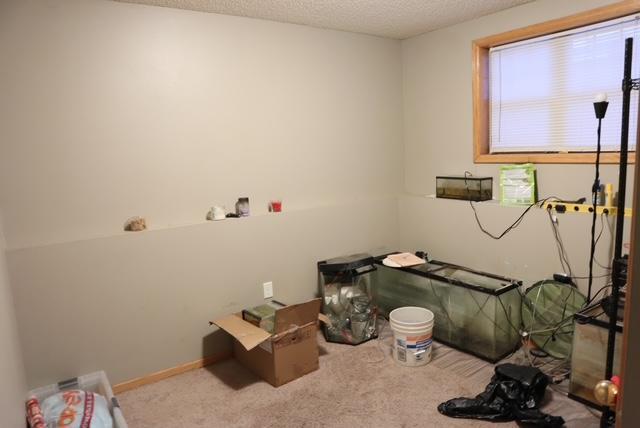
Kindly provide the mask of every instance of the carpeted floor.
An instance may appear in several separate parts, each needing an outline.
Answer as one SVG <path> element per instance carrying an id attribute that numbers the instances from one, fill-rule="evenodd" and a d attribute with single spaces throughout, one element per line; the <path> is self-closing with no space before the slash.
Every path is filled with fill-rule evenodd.
<path id="1" fill-rule="evenodd" d="M 496 425 L 488 422 L 449 418 L 439 414 L 436 408 L 439 403 L 451 398 L 463 396 L 474 396 L 483 390 L 493 373 L 493 366 L 481 360 L 439 344 L 435 345 L 433 359 L 428 365 L 417 368 L 407 368 L 397 365 L 388 353 L 389 334 L 381 340 L 369 342 L 356 347 L 327 343 L 320 335 L 318 339 L 321 353 L 319 370 L 278 388 L 273 387 L 259 379 L 232 360 L 177 376 L 121 394 L 118 398 L 130 428 L 193 427 L 457 427 L 485 427 Z M 543 411 L 565 417 L 568 427 L 598 427 L 598 419 L 596 414 L 558 392 L 549 390 Z M 516 427 L 516 423 L 500 423 L 499 427 Z"/>

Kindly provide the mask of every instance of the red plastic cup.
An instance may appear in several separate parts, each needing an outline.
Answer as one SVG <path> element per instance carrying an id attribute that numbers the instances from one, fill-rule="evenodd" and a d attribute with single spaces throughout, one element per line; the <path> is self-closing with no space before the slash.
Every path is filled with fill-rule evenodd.
<path id="1" fill-rule="evenodd" d="M 282 210 L 282 202 L 279 200 L 272 200 L 274 201 L 270 201 L 269 206 L 270 211 L 273 212 L 281 212 Z"/>

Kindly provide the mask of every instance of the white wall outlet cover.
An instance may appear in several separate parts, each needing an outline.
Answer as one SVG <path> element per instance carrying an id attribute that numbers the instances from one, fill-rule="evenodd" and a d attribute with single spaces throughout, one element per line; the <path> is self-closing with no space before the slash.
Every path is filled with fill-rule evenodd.
<path id="1" fill-rule="evenodd" d="M 264 283 L 263 284 L 263 291 L 264 297 L 265 299 L 272 298 L 273 296 L 273 283 L 271 282 L 266 282 Z"/>

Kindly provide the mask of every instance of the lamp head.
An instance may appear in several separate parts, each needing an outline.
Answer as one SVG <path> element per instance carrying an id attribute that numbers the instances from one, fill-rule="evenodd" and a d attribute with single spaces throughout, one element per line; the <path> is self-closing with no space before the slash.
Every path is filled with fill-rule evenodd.
<path id="1" fill-rule="evenodd" d="M 594 104 L 594 108 L 595 114 L 597 119 L 602 119 L 605 117 L 607 108 L 609 104 L 607 100 L 608 98 L 606 93 L 599 93 L 595 95 Z"/>
<path id="2" fill-rule="evenodd" d="M 607 93 L 602 92 L 597 94 L 596 94 L 594 99 L 594 103 L 603 102 L 607 102 L 608 100 L 608 98 Z"/>

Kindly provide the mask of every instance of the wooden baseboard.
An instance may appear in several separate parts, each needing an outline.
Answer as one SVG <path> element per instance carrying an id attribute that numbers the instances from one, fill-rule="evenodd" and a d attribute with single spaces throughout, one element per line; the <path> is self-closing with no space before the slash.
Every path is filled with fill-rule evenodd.
<path id="1" fill-rule="evenodd" d="M 167 378 L 200 368 L 228 359 L 232 357 L 232 353 L 230 350 L 225 352 L 206 357 L 198 360 L 163 370 L 117 384 L 112 388 L 115 395 L 149 384 L 154 383 Z"/>

